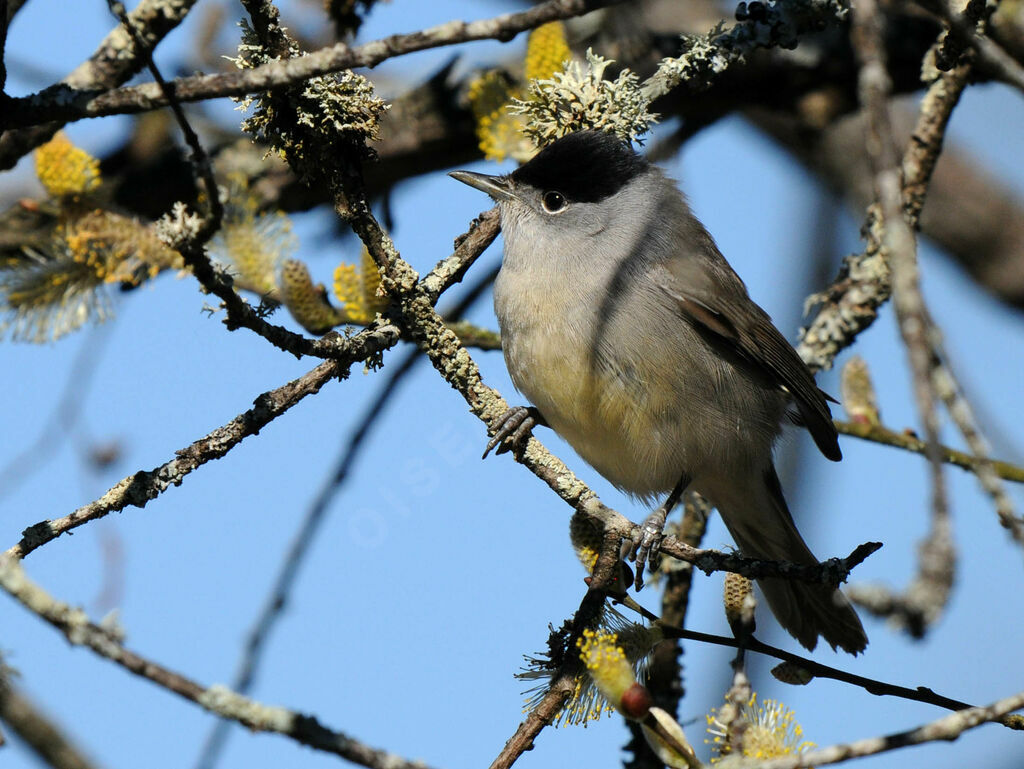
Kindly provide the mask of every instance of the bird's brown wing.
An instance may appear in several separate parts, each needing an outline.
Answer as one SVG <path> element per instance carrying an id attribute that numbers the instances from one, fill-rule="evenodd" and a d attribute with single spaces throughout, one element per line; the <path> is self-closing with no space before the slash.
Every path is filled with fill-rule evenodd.
<path id="1" fill-rule="evenodd" d="M 677 303 L 681 313 L 697 326 L 708 331 L 762 371 L 769 379 L 790 393 L 802 419 L 822 453 L 830 460 L 837 461 L 841 459 L 837 432 L 833 423 L 825 394 L 817 387 L 810 371 L 793 348 L 773 324 L 769 316 L 748 296 L 745 285 L 717 252 L 714 259 L 683 257 L 670 260 L 662 265 L 668 274 L 664 289 Z"/>

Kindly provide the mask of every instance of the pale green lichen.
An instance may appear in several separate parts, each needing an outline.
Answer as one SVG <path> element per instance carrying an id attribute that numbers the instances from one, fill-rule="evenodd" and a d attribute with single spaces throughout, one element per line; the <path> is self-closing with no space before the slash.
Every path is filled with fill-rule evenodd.
<path id="1" fill-rule="evenodd" d="M 236 99 L 241 110 L 253 109 L 251 115 L 242 122 L 242 128 L 268 145 L 304 174 L 314 176 L 327 172 L 337 164 L 333 154 L 340 145 L 365 149 L 365 142 L 378 139 L 380 120 L 389 105 L 375 96 L 372 83 L 361 75 L 346 71 L 313 77 L 294 87 L 247 95 Z M 294 41 L 289 41 L 287 57 L 271 56 L 246 21 L 241 22 L 243 32 L 237 58 L 228 58 L 240 69 L 249 69 L 284 58 L 298 58 L 306 55 Z"/>
<path id="2" fill-rule="evenodd" d="M 605 71 L 612 62 L 588 49 L 585 63 L 575 61 L 568 63 L 564 71 L 554 73 L 551 78 L 531 81 L 525 99 L 514 99 L 509 109 L 512 113 L 527 116 L 524 132 L 539 146 L 544 146 L 563 136 L 580 130 L 593 129 L 613 133 L 624 141 L 632 141 L 647 132 L 658 116 L 649 111 L 650 99 L 643 94 L 636 74 L 625 68 L 614 81 L 605 79 Z"/>
<path id="3" fill-rule="evenodd" d="M 714 79 L 734 64 L 743 62 L 746 55 L 760 48 L 795 48 L 801 36 L 843 22 L 849 13 L 849 0 L 793 0 L 783 3 L 770 1 L 757 4 L 758 10 L 756 14 L 751 10 L 755 4 L 740 3 L 736 12 L 738 23 L 727 29 L 721 22 L 705 35 L 683 36 L 685 52 L 677 57 L 663 59 L 656 72 L 641 86 L 645 95 L 653 101 L 684 82 L 693 92 L 709 88 Z"/>
<path id="4" fill-rule="evenodd" d="M 285 708 L 261 704 L 236 693 L 224 685 L 212 685 L 198 696 L 197 701 L 201 706 L 223 717 L 239 721 L 252 729 L 282 733 L 288 733 L 292 729 L 294 722 L 294 714 Z"/>
<path id="5" fill-rule="evenodd" d="M 198 214 L 189 211 L 186 203 L 178 201 L 174 203 L 170 212 L 163 216 L 155 222 L 155 231 L 157 236 L 164 244 L 173 249 L 179 250 L 194 240 L 202 228 L 203 220 Z"/>

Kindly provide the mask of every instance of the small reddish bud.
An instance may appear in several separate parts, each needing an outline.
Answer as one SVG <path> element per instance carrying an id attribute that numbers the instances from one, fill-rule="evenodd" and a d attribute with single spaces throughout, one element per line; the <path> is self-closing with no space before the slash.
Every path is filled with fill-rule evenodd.
<path id="1" fill-rule="evenodd" d="M 646 687 L 638 683 L 634 683 L 624 693 L 619 704 L 619 710 L 626 717 L 633 720 L 641 720 L 645 718 L 653 704 L 652 696 Z"/>

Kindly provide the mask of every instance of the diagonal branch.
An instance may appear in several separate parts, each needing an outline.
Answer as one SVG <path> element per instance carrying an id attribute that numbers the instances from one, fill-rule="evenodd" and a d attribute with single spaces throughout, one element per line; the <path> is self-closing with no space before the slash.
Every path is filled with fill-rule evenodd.
<path id="1" fill-rule="evenodd" d="M 910 730 L 806 752 L 798 755 L 752 763 L 737 764 L 737 766 L 755 766 L 759 769 L 798 769 L 838 763 L 853 758 L 865 757 L 906 747 L 940 740 L 951 741 L 967 731 L 983 724 L 997 720 L 1024 706 L 1024 692 L 997 701 L 986 707 L 977 707 L 960 711 Z"/>
<path id="2" fill-rule="evenodd" d="M 531 710 L 491 764 L 489 769 L 508 769 L 525 752 L 532 749 L 534 739 L 556 716 L 569 700 L 576 688 L 577 679 L 584 672 L 578 653 L 568 653 L 560 667 L 553 675 L 545 695 Z M 585 629 L 592 627 L 601 614 L 610 588 L 619 578 L 619 536 L 605 531 L 600 553 L 586 592 L 573 618 L 571 631 L 564 647 L 574 652 L 577 648 L 576 642 Z"/>
<path id="3" fill-rule="evenodd" d="M 745 650 L 769 656 L 795 665 L 815 678 L 825 678 L 855 685 L 876 696 L 892 696 L 907 700 L 929 704 L 956 711 L 972 708 L 970 704 L 941 695 L 924 686 L 910 688 L 858 675 L 820 663 L 814 660 L 764 643 L 752 637 L 743 640 L 689 630 L 662 622 L 656 616 L 645 614 L 648 618 L 658 623 L 667 638 L 675 638 Z M 996 720 L 1012 730 L 1024 730 L 1024 716 L 1003 716 Z"/>
<path id="4" fill-rule="evenodd" d="M 374 749 L 340 732 L 334 731 L 320 724 L 316 718 L 281 707 L 265 705 L 242 696 L 223 686 L 205 687 L 181 674 L 127 649 L 118 634 L 90 621 L 83 611 L 55 599 L 28 578 L 17 559 L 8 555 L 0 555 L 0 587 L 24 606 L 64 634 L 70 644 L 83 646 L 121 666 L 129 672 L 146 679 L 218 716 L 236 721 L 252 730 L 279 733 L 314 749 L 334 754 L 370 769 L 427 769 L 423 763 L 409 761 L 385 751 Z"/>
<path id="5" fill-rule="evenodd" d="M 43 713 L 24 693 L 15 688 L 0 670 L 0 720 L 36 754 L 41 760 L 54 769 L 98 769 L 98 765 L 82 753 L 60 726 Z M 0 737 L 0 748 L 5 745 Z M 0 0 L 0 13 L 3 4 Z"/>
<path id="6" fill-rule="evenodd" d="M 927 454 L 927 444 L 915 435 L 905 432 L 896 432 L 881 425 L 858 422 L 850 422 L 833 420 L 839 433 L 872 442 L 890 446 L 923 455 Z M 976 455 L 969 454 L 941 444 L 938 448 L 941 461 L 981 474 L 980 467 L 984 464 L 990 465 L 993 473 L 1000 478 L 1019 483 L 1024 483 L 1024 468 L 1004 461 L 985 460 Z"/>
<path id="7" fill-rule="evenodd" d="M 315 393 L 332 378 L 345 378 L 352 363 L 378 355 L 398 342 L 398 329 L 386 325 L 364 331 L 346 341 L 347 361 L 335 360 L 322 363 L 303 376 L 257 397 L 252 408 L 176 453 L 175 458 L 150 471 L 139 471 L 123 479 L 98 499 L 59 519 L 42 521 L 26 529 L 20 542 L 6 551 L 7 556 L 23 558 L 37 548 L 79 526 L 130 506 L 142 507 L 172 485 L 179 485 L 188 474 L 209 461 L 221 458 L 245 438 L 259 433 L 262 428 L 307 396 Z"/>
<path id="8" fill-rule="evenodd" d="M 836 280 L 825 291 L 808 297 L 807 306 L 819 305 L 819 311 L 804 332 L 796 350 L 813 371 L 830 368 L 836 356 L 856 339 L 857 335 L 868 328 L 877 317 L 878 310 L 890 297 L 892 291 L 888 264 L 882 253 L 875 219 L 870 215 L 864 226 L 869 239 L 865 252 L 847 257 Z M 922 101 L 917 123 L 903 158 L 904 213 L 915 224 L 920 216 L 934 169 L 941 152 L 950 116 L 968 82 L 970 66 L 962 65 L 939 76 L 929 87 Z"/>
<path id="9" fill-rule="evenodd" d="M 120 85 L 139 72 L 144 64 L 126 30 L 119 25 L 110 32 L 90 58 L 81 64 L 59 83 L 47 90 L 57 92 L 100 92 Z M 151 50 L 170 32 L 180 24 L 197 0 L 142 0 L 128 15 L 141 40 Z M 30 120 L 19 130 L 7 130 L 15 127 L 7 120 L 10 116 L 9 104 L 5 104 L 0 124 L 0 170 L 10 169 L 25 154 L 51 138 L 68 121 L 45 122 L 49 119 Z"/>

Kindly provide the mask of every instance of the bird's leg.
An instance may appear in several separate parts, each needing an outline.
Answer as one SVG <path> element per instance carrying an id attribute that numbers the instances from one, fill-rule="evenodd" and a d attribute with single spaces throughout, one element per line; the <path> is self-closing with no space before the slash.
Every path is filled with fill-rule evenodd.
<path id="1" fill-rule="evenodd" d="M 684 473 L 663 504 L 649 514 L 642 525 L 636 539 L 623 542 L 622 558 L 636 561 L 636 570 L 635 585 L 638 592 L 643 586 L 643 576 L 645 565 L 653 572 L 657 566 L 660 545 L 664 536 L 663 531 L 668 515 L 679 501 L 690 482 L 690 477 Z"/>
<path id="2" fill-rule="evenodd" d="M 501 454 L 513 449 L 517 449 L 526 442 L 534 426 L 548 426 L 546 421 L 535 407 L 515 406 L 506 411 L 496 423 L 494 435 L 487 445 L 483 457 L 484 458 L 497 446 L 496 454 Z M 509 438 L 507 442 L 502 442 Z"/>

